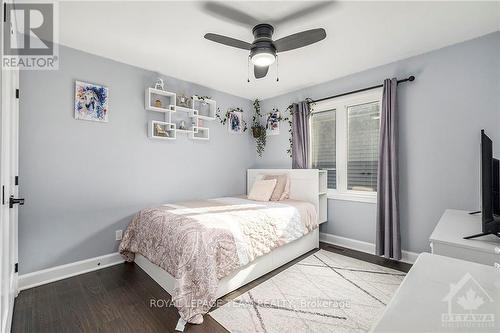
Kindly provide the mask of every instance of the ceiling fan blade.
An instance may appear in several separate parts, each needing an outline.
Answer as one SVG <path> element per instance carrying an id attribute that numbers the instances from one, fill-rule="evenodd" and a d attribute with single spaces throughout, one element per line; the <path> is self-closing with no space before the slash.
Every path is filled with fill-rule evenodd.
<path id="1" fill-rule="evenodd" d="M 266 76 L 268 72 L 269 66 L 254 66 L 254 75 L 256 79 L 262 78 Z"/>
<path id="2" fill-rule="evenodd" d="M 208 34 L 205 34 L 204 38 L 209 40 L 215 42 L 229 46 L 247 50 L 251 50 L 252 44 L 236 39 L 229 37 L 221 35 L 210 33 L 206 33 Z"/>
<path id="3" fill-rule="evenodd" d="M 323 40 L 326 36 L 326 32 L 323 28 L 314 29 L 305 31 L 288 36 L 274 41 L 274 44 L 278 52 L 283 52 L 303 47 L 317 42 Z"/>
<path id="4" fill-rule="evenodd" d="M 308 15 L 311 15 L 324 10 L 336 3 L 332 1 L 322 1 L 298 10 L 294 12 L 272 21 L 273 25 L 278 25 L 301 18 L 301 19 Z"/>
<path id="5" fill-rule="evenodd" d="M 203 7 L 207 11 L 215 16 L 227 21 L 228 20 L 235 23 L 248 27 L 248 26 L 252 27 L 260 22 L 259 20 L 246 13 L 217 2 L 209 1 L 204 3 Z"/>

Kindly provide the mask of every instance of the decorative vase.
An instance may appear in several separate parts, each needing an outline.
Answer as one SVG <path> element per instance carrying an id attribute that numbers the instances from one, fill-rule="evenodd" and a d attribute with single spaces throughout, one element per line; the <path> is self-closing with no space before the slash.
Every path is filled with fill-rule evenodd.
<path id="1" fill-rule="evenodd" d="M 180 130 L 184 130 L 186 129 L 185 122 L 183 119 L 182 122 L 181 120 L 179 124 L 179 128 Z"/>
<path id="2" fill-rule="evenodd" d="M 157 99 L 155 101 L 155 107 L 161 108 L 162 106 L 161 100 Z"/>

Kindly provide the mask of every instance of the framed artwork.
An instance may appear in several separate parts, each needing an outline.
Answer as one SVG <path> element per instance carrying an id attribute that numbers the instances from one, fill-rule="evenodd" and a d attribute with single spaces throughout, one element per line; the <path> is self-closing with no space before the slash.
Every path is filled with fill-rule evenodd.
<path id="1" fill-rule="evenodd" d="M 75 81 L 75 119 L 80 120 L 84 120 L 104 122 L 108 122 L 108 88 L 103 86 L 79 81 Z"/>
<path id="2" fill-rule="evenodd" d="M 242 112 L 241 112 L 234 111 L 229 113 L 228 118 L 228 129 L 230 133 L 233 133 L 238 134 L 243 133 L 243 128 L 244 128 L 242 116 Z"/>
<path id="3" fill-rule="evenodd" d="M 266 128 L 267 132 L 266 134 L 269 135 L 278 135 L 279 133 L 280 114 L 279 111 L 275 111 L 270 114 L 267 120 Z"/>

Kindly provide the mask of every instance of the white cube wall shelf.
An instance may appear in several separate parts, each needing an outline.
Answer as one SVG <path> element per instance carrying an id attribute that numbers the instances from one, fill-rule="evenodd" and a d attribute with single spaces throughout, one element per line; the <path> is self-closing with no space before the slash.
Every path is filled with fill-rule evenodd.
<path id="1" fill-rule="evenodd" d="M 175 124 L 170 123 L 161 121 L 157 121 L 153 120 L 148 125 L 148 133 L 149 137 L 153 139 L 170 140 L 175 140 L 176 138 L 176 128 Z M 169 136 L 156 135 L 155 132 L 155 126 L 161 126 L 163 130 L 167 132 Z"/>
<path id="2" fill-rule="evenodd" d="M 196 140 L 209 140 L 209 128 L 201 127 L 196 127 L 194 131 L 190 134 L 191 139 Z"/>
<path id="3" fill-rule="evenodd" d="M 215 120 L 216 110 L 216 101 L 211 99 L 202 99 L 195 95 L 195 96 L 192 97 L 192 102 L 193 108 L 198 110 L 199 112 L 199 117 L 200 119 L 209 120 Z M 206 113 L 201 111 L 201 103 L 203 103 L 204 102 L 208 104 L 208 107 L 206 111 Z"/>
<path id="4" fill-rule="evenodd" d="M 165 117 L 165 121 L 152 120 L 148 125 L 148 136 L 153 139 L 169 140 L 173 140 L 177 139 L 177 133 L 183 133 L 188 134 L 188 137 L 193 140 L 209 140 L 209 128 L 200 126 L 200 119 L 210 121 L 215 120 L 216 108 L 216 101 L 211 99 L 202 99 L 195 95 L 192 98 L 192 107 L 176 106 L 176 93 L 150 88 L 146 88 L 145 95 L 145 109 L 151 111 L 164 113 Z M 178 129 L 172 120 L 172 113 L 176 113 L 179 115 L 184 114 L 189 118 L 194 119 L 194 125 L 186 129 Z M 168 137 L 155 135 L 154 128 L 156 124 L 167 128 Z M 205 114 L 200 114 L 200 111 L 195 106 L 201 107 L 203 102 L 209 105 L 203 110 Z M 160 100 L 161 108 L 155 105 L 156 100 Z"/>
<path id="5" fill-rule="evenodd" d="M 175 106 L 176 94 L 171 92 L 164 91 L 152 88 L 147 88 L 145 94 L 145 109 L 150 111 L 161 112 L 165 113 L 166 112 L 172 112 L 172 106 Z M 158 99 L 163 104 L 161 107 L 155 106 L 154 102 Z"/>

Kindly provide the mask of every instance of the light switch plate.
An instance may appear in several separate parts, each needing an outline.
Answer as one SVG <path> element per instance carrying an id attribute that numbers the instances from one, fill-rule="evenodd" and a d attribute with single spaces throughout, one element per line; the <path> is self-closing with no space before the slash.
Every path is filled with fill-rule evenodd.
<path id="1" fill-rule="evenodd" d="M 115 237 L 117 241 L 122 239 L 123 232 L 121 231 L 123 230 L 116 230 L 115 233 Z"/>

